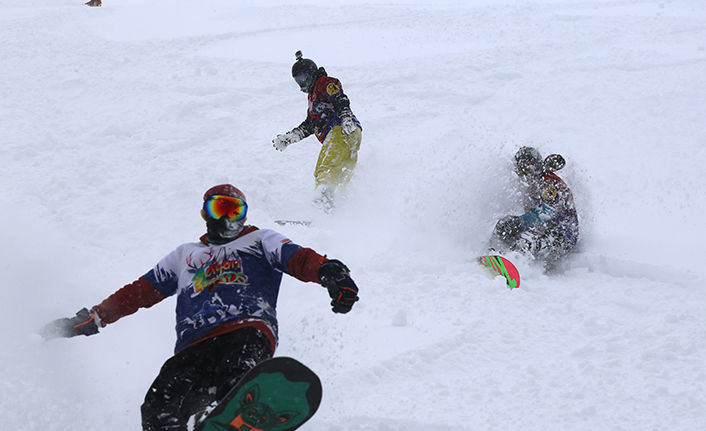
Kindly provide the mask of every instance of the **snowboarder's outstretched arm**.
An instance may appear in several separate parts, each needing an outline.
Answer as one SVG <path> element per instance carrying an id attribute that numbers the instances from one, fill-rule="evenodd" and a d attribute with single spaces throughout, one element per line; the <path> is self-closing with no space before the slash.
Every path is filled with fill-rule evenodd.
<path id="1" fill-rule="evenodd" d="M 290 131 L 282 135 L 278 135 L 272 142 L 275 149 L 282 151 L 288 146 L 293 143 L 298 142 L 314 133 L 314 126 L 310 116 L 307 115 L 307 117 L 301 124 Z"/>
<path id="2" fill-rule="evenodd" d="M 75 317 L 69 318 L 65 318 L 57 319 L 44 326 L 38 333 L 47 340 L 55 338 L 68 338 L 80 335 L 88 336 L 98 333 L 98 327 L 94 314 L 85 308 L 77 312 Z"/>
<path id="3" fill-rule="evenodd" d="M 355 283 L 350 276 L 350 271 L 343 263 L 337 260 L 329 260 L 321 264 L 318 273 L 318 277 L 322 286 L 326 287 L 332 300 L 331 302 L 333 313 L 348 313 L 359 299 L 358 294 L 359 291 Z"/>
<path id="4" fill-rule="evenodd" d="M 68 338 L 80 335 L 92 335 L 98 333 L 98 329 L 116 321 L 122 317 L 135 313 L 140 308 L 148 308 L 162 300 L 166 297 L 143 277 L 123 287 L 99 304 L 89 310 L 84 308 L 77 312 L 75 317 L 57 319 L 44 326 L 38 333 L 47 340 L 55 338 Z"/>
<path id="5" fill-rule="evenodd" d="M 304 282 L 317 282 L 327 289 L 332 300 L 332 312 L 345 314 L 351 310 L 355 302 L 359 300 L 358 295 L 359 289 L 350 276 L 350 270 L 339 260 L 330 260 L 309 248 L 303 248 L 296 251 L 287 264 L 287 273 Z"/>

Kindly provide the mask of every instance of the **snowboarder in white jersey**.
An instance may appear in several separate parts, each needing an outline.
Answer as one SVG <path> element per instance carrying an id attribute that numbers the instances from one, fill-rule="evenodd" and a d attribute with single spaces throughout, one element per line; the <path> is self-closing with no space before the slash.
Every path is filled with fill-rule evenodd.
<path id="1" fill-rule="evenodd" d="M 248 207 L 244 193 L 228 183 L 210 188 L 205 194 L 201 213 L 206 223 L 207 233 L 197 242 L 183 244 L 163 258 L 156 266 L 134 282 L 125 286 L 91 309 L 82 309 L 74 317 L 55 320 L 44 327 L 39 333 L 47 339 L 97 334 L 99 329 L 143 308 L 148 308 L 170 296 L 176 296 L 176 325 L 177 337 L 174 356 L 167 360 L 146 395 L 142 408 L 142 426 L 145 431 L 186 431 L 189 418 L 223 397 L 249 369 L 258 363 L 273 356 L 277 344 L 278 328 L 276 305 L 282 274 L 286 273 L 302 281 L 319 283 L 328 289 L 334 313 L 348 313 L 358 299 L 358 288 L 350 276 L 348 268 L 338 260 L 330 260 L 309 248 L 301 247 L 277 232 L 245 224 Z"/>

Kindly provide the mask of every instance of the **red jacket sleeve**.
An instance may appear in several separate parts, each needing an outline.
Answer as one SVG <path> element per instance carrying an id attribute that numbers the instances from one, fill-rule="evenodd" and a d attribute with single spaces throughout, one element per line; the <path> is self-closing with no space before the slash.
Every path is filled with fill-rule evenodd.
<path id="1" fill-rule="evenodd" d="M 166 298 L 156 288 L 143 277 L 141 277 L 134 282 L 123 287 L 99 304 L 93 307 L 92 311 L 96 313 L 100 319 L 101 326 L 105 326 L 114 322 L 121 318 L 134 313 L 140 308 L 148 308 L 161 301 Z"/>
<path id="2" fill-rule="evenodd" d="M 287 265 L 286 272 L 290 275 L 304 282 L 314 282 L 319 283 L 318 272 L 320 265 L 328 259 L 324 256 L 322 256 L 310 248 L 303 248 L 296 251 L 289 260 Z"/>

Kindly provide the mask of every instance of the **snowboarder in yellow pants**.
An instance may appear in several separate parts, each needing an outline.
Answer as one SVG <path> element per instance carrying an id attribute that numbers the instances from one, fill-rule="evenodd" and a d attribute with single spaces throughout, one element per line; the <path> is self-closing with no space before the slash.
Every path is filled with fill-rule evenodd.
<path id="1" fill-rule="evenodd" d="M 314 174 L 318 193 L 313 202 L 321 207 L 327 213 L 334 207 L 334 193 L 337 188 L 350 182 L 357 160 L 357 155 L 362 139 L 362 127 L 350 109 L 350 103 L 338 79 L 328 76 L 323 68 L 318 68 L 312 60 L 305 59 L 299 50 L 296 54 L 297 59 L 292 68 L 292 75 L 302 91 L 307 93 L 309 105 L 306 119 L 294 129 L 273 139 L 273 146 L 281 152 L 289 145 L 314 134 L 322 144 Z"/>

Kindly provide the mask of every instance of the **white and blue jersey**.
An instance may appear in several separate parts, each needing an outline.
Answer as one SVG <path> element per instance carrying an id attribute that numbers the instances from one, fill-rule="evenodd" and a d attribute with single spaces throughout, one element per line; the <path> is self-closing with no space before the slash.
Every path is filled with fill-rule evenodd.
<path id="1" fill-rule="evenodd" d="M 247 233 L 228 243 L 220 245 L 201 242 L 183 244 L 165 257 L 143 277 L 166 297 L 177 295 L 176 324 L 177 339 L 175 353 L 197 341 L 214 328 L 226 323 L 242 321 L 246 323 L 255 321 L 266 326 L 276 342 L 278 329 L 276 307 L 281 279 L 293 254 L 302 247 L 293 243 L 283 235 L 268 229 L 261 229 Z"/>

